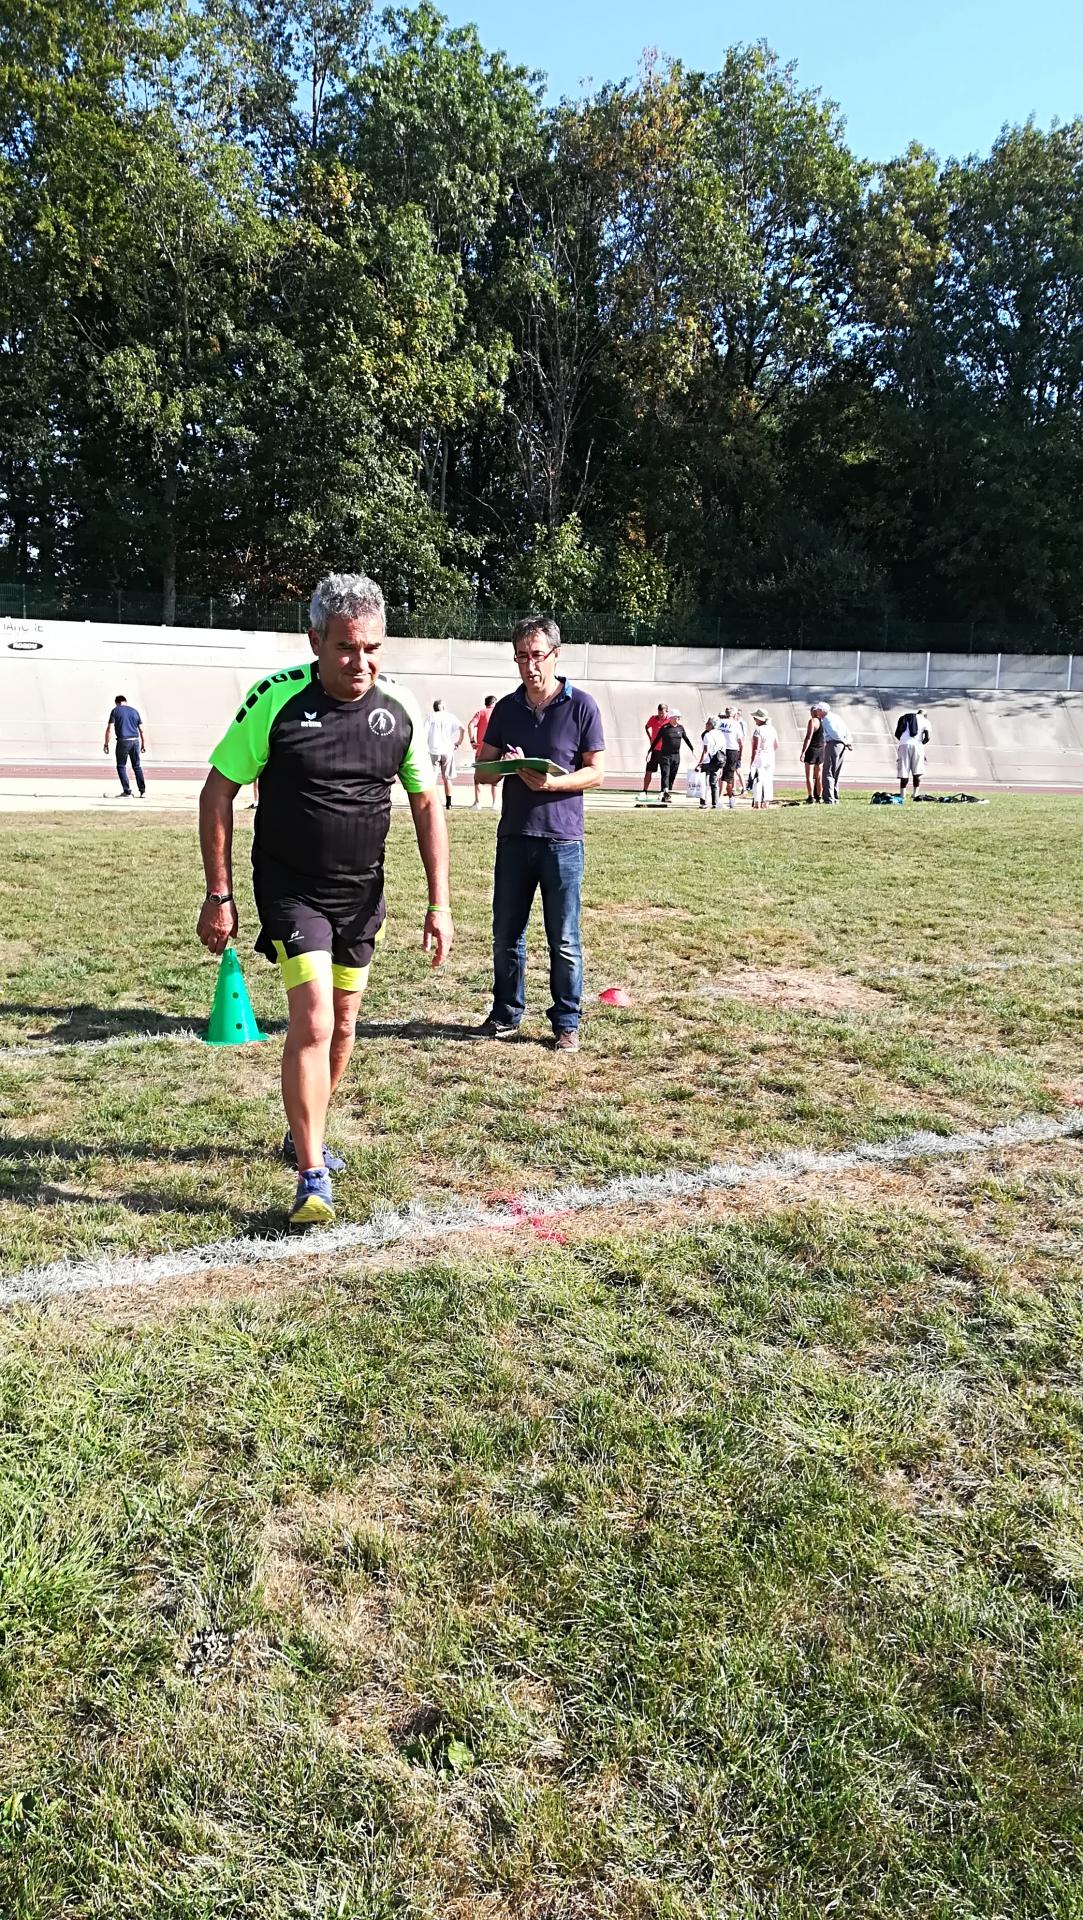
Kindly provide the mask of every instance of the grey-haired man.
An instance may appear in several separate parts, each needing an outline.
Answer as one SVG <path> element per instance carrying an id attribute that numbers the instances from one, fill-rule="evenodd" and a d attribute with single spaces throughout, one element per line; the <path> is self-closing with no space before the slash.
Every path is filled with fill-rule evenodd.
<path id="1" fill-rule="evenodd" d="M 324 1144 L 327 1107 L 352 1054 L 357 1017 L 373 954 L 384 929 L 383 860 L 395 777 L 407 791 L 429 892 L 422 944 L 439 966 L 452 947 L 448 838 L 419 710 L 408 692 L 380 673 L 385 624 L 383 592 L 364 575 L 329 574 L 311 598 L 309 639 L 314 660 L 269 675 L 252 688 L 214 754 L 200 801 L 200 837 L 208 891 L 197 922 L 198 936 L 211 952 L 221 953 L 238 931 L 231 862 L 233 801 L 242 785 L 260 779 L 253 850 L 253 884 L 260 926 L 257 950 L 279 965 L 288 1000 L 289 1021 L 282 1062 L 282 1093 L 288 1125 L 282 1151 L 300 1175 L 289 1224 L 300 1227 L 334 1221 L 330 1174 L 344 1165 Z"/>
<path id="2" fill-rule="evenodd" d="M 818 719 L 820 731 L 823 741 L 822 799 L 824 805 L 839 804 L 838 785 L 844 754 L 853 747 L 852 737 L 844 722 L 838 719 L 827 702 L 817 702 L 811 709 L 811 714 Z"/>

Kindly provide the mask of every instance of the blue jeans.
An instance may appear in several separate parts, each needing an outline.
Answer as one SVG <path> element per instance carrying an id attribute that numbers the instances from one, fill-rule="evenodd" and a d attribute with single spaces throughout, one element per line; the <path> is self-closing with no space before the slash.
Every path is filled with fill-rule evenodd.
<path id="1" fill-rule="evenodd" d="M 126 761 L 130 758 L 131 764 L 140 794 L 145 791 L 145 779 L 142 771 L 140 745 L 137 739 L 116 741 L 115 754 L 117 770 L 122 790 L 125 794 L 130 792 Z"/>
<path id="2" fill-rule="evenodd" d="M 582 996 L 583 968 L 580 934 L 580 902 L 584 855 L 584 843 L 518 834 L 497 840 L 493 904 L 494 987 L 492 1018 L 502 1025 L 519 1026 L 525 1009 L 526 930 L 536 890 L 540 887 L 545 931 L 550 957 L 550 991 L 553 1003 L 546 1012 L 555 1033 L 578 1029 Z"/>

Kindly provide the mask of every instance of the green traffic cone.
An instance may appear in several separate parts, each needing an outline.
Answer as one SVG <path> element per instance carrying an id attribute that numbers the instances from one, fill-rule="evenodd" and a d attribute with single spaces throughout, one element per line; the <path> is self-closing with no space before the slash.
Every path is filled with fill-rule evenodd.
<path id="1" fill-rule="evenodd" d="M 206 1037 L 206 1044 L 221 1046 L 241 1045 L 267 1039 L 266 1035 L 260 1030 L 252 1007 L 236 951 L 229 947 L 222 955 Z"/>

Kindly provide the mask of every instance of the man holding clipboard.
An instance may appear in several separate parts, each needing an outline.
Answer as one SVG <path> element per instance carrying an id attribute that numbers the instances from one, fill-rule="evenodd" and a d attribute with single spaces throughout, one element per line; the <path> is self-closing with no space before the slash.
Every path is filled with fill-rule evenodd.
<path id="1" fill-rule="evenodd" d="M 517 1032 L 525 1010 L 526 931 L 536 891 L 540 890 L 550 962 L 550 1022 L 558 1051 L 578 1052 L 583 976 L 580 911 L 584 850 L 584 792 L 601 785 L 604 775 L 604 736 L 597 702 L 557 673 L 561 633 L 554 619 L 534 614 L 516 623 L 511 639 L 522 685 L 494 705 L 475 768 L 480 783 L 503 780 L 501 817 L 498 830 L 493 903 L 494 986 L 492 1011 L 476 1032 L 484 1039 L 510 1038 Z"/>

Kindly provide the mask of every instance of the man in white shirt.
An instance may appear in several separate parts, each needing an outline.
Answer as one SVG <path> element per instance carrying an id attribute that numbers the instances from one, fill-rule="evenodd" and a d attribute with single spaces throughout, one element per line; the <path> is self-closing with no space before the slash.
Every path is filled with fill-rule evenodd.
<path id="1" fill-rule="evenodd" d="M 819 718 L 823 746 L 822 804 L 838 804 L 838 783 L 844 753 L 853 746 L 852 736 L 843 722 L 835 717 L 829 703 L 819 702 L 812 708 L 812 713 Z"/>
<path id="2" fill-rule="evenodd" d="M 452 792 L 451 783 L 455 773 L 454 755 L 465 736 L 465 728 L 456 716 L 444 708 L 441 699 L 436 699 L 426 726 L 426 735 L 428 751 L 444 787 L 447 810 L 452 807 Z"/>
<path id="3" fill-rule="evenodd" d="M 743 723 L 739 715 L 728 705 L 719 717 L 714 728 L 705 735 L 700 765 L 708 771 L 713 806 L 717 806 L 719 780 L 725 781 L 728 808 L 735 808 L 734 786 L 740 762 L 744 733 Z"/>

